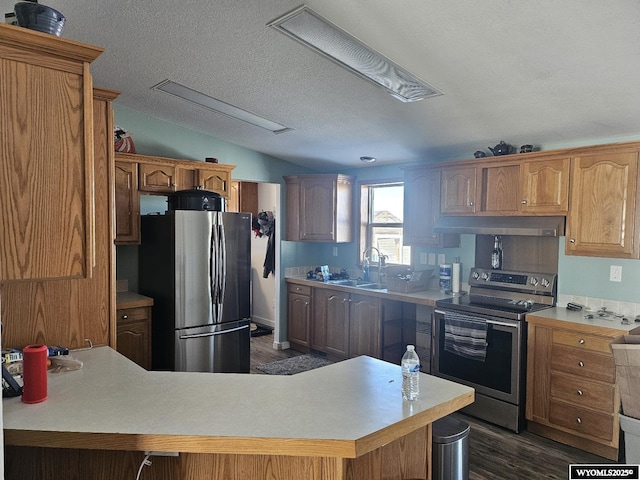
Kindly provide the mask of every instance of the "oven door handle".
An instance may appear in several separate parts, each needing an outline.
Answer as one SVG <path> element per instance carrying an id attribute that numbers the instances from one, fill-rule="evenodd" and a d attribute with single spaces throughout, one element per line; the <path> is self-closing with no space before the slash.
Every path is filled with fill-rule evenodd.
<path id="1" fill-rule="evenodd" d="M 515 324 L 497 321 L 491 320 L 489 320 L 487 318 L 486 323 L 489 324 L 501 326 L 513 328 L 517 328 L 517 324 Z"/>

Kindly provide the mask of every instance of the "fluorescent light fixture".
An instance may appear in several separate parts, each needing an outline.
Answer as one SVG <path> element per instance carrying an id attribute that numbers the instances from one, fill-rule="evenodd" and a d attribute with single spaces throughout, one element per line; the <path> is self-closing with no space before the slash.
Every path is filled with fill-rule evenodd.
<path id="1" fill-rule="evenodd" d="M 287 35 L 361 77 L 385 89 L 394 97 L 404 102 L 413 102 L 429 97 L 441 95 L 442 93 L 417 77 L 390 61 L 326 19 L 314 12 L 304 5 L 291 12 L 267 24 Z"/>
<path id="2" fill-rule="evenodd" d="M 292 129 L 283 125 L 276 123 L 234 106 L 177 83 L 170 80 L 165 80 L 150 88 L 164 92 L 215 112 L 253 125 L 270 131 L 277 134 L 286 132 Z"/>

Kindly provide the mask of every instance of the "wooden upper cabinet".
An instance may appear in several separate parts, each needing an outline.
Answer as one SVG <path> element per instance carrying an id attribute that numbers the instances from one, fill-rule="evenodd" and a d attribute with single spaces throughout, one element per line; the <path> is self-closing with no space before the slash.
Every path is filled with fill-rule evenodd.
<path id="1" fill-rule="evenodd" d="M 126 162 L 115 162 L 115 199 L 116 221 L 116 233 L 115 244 L 138 244 L 140 241 L 140 226 L 139 209 L 140 205 L 138 187 L 138 164 Z"/>
<path id="2" fill-rule="evenodd" d="M 198 168 L 196 171 L 197 186 L 205 190 L 213 191 L 225 196 L 229 196 L 231 177 L 231 172 L 215 169 Z"/>
<path id="3" fill-rule="evenodd" d="M 317 175 L 301 175 L 284 177 L 287 188 L 286 194 L 287 214 L 286 240 L 295 241 L 341 242 L 349 242 L 353 240 L 352 216 L 353 182 L 355 178 L 345 175 L 319 174 Z"/>
<path id="4" fill-rule="evenodd" d="M 571 199 L 567 225 L 567 234 L 566 253 L 574 255 L 586 255 L 625 258 L 639 258 L 637 215 L 638 209 L 637 201 L 638 151 L 623 152 L 612 150 L 611 152 L 580 156 L 572 158 L 571 175 Z"/>
<path id="5" fill-rule="evenodd" d="M 520 165 L 516 164 L 512 165 L 492 165 L 481 168 L 481 203 L 479 211 L 486 212 L 490 212 L 497 215 L 510 215 L 518 213 L 520 202 Z"/>
<path id="6" fill-rule="evenodd" d="M 95 259 L 94 242 L 94 172 L 92 79 L 88 65 L 102 53 L 103 49 L 22 28 L 0 23 L 0 121 L 2 137 L 0 156 L 0 281 L 60 278 L 83 278 L 91 276 Z"/>
<path id="7" fill-rule="evenodd" d="M 441 178 L 441 213 L 450 214 L 470 214 L 476 212 L 476 205 L 477 171 L 475 166 L 460 166 L 458 167 L 442 169 Z"/>
<path id="8" fill-rule="evenodd" d="M 523 162 L 520 167 L 521 181 L 521 189 L 520 210 L 527 213 L 540 214 L 566 214 L 569 207 L 569 191 L 570 157 Z"/>
<path id="9" fill-rule="evenodd" d="M 440 216 L 440 170 L 423 167 L 419 168 L 409 168 L 404 171 L 404 208 L 403 245 L 424 245 L 440 247 L 448 247 L 459 246 L 459 235 L 434 233 L 433 229 Z"/>
<path id="10" fill-rule="evenodd" d="M 139 166 L 139 189 L 141 192 L 174 193 L 178 188 L 178 182 L 176 176 L 176 168 L 174 165 L 150 163 L 141 163 Z"/>

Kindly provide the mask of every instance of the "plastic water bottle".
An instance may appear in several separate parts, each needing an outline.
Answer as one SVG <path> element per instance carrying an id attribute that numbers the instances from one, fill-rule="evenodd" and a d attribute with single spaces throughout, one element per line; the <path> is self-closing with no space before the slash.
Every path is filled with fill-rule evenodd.
<path id="1" fill-rule="evenodd" d="M 401 361 L 402 377 L 402 392 L 403 400 L 413 401 L 419 396 L 419 381 L 420 361 L 418 355 L 416 354 L 414 345 L 407 345 L 407 349 L 403 356 Z"/>

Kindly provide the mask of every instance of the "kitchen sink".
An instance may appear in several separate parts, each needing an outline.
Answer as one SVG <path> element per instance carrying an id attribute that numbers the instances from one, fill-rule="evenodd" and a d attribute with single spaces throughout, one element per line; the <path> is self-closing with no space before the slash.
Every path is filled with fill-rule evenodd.
<path id="1" fill-rule="evenodd" d="M 382 290 L 386 289 L 386 286 L 378 283 L 371 282 L 360 280 L 344 279 L 346 280 L 332 280 L 327 283 L 332 285 L 349 286 L 359 288 L 377 290 Z"/>

